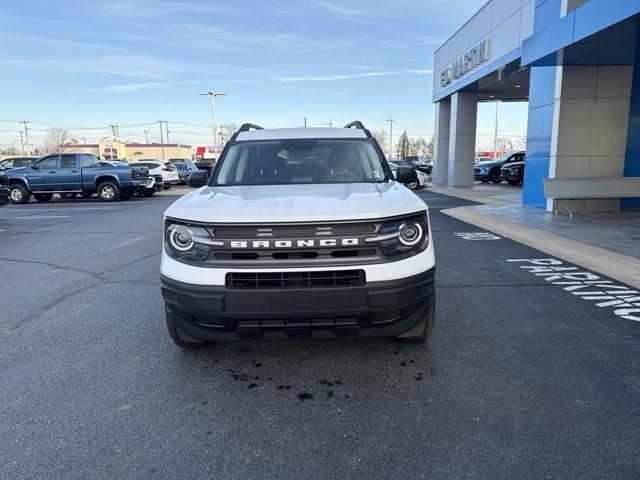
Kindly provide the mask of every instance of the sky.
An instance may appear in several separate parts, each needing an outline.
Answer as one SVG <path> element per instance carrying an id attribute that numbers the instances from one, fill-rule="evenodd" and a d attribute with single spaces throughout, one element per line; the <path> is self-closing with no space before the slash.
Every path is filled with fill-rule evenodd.
<path id="1" fill-rule="evenodd" d="M 50 124 L 68 126 L 76 138 L 90 142 L 108 134 L 108 125 L 118 123 L 121 137 L 142 141 L 147 129 L 150 141 L 159 139 L 158 120 L 169 120 L 171 141 L 210 143 L 211 110 L 208 98 L 196 94 L 209 90 L 227 93 L 217 101 L 217 123 L 255 123 L 267 127 L 302 126 L 306 117 L 309 126 L 339 126 L 359 118 L 371 129 L 389 129 L 387 119 L 394 118 L 394 136 L 405 129 L 412 136 L 430 137 L 433 133 L 432 72 L 434 50 L 475 12 L 486 0 L 307 0 L 303 1 L 111 0 L 3 0 L 0 38 L 0 144 L 20 144 L 18 121 L 28 120 L 34 142 L 43 137 Z M 526 105 L 503 106 L 500 120 L 501 134 L 522 134 L 526 128 Z M 488 104 L 479 106 L 479 139 L 493 136 L 495 108 Z"/>

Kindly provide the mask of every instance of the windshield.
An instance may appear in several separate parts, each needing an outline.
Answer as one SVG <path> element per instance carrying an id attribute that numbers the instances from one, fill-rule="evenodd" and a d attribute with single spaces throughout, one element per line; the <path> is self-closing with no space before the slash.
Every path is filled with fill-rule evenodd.
<path id="1" fill-rule="evenodd" d="M 286 184 L 340 183 L 373 183 L 382 182 L 387 179 L 383 165 L 383 160 L 369 140 L 333 140 L 298 139 L 292 140 L 261 141 L 236 143 L 230 147 L 215 174 L 212 185 L 253 185 Z"/>
<path id="2" fill-rule="evenodd" d="M 185 170 L 187 169 L 187 165 L 184 163 L 173 163 L 172 165 L 178 170 Z"/>

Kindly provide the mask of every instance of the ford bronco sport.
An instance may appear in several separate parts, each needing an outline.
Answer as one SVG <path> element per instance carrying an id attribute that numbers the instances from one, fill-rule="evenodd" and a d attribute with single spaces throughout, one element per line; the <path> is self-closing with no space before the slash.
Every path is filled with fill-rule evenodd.
<path id="1" fill-rule="evenodd" d="M 264 129 L 250 124 L 244 124 L 226 145 L 210 177 L 203 171 L 191 173 L 188 184 L 201 187 L 179 199 L 165 211 L 161 278 L 168 332 L 176 345 L 186 348 L 217 340 L 287 339 L 370 336 L 392 336 L 407 341 L 424 341 L 430 334 L 435 321 L 434 250 L 426 204 L 404 186 L 416 171 L 400 166 L 395 179 L 376 140 L 360 121 L 341 128 Z"/>

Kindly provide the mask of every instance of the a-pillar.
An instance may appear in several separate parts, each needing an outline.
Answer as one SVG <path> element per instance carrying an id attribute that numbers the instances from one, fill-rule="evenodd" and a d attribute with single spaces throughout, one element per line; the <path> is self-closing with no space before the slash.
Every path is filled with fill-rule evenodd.
<path id="1" fill-rule="evenodd" d="M 474 181 L 474 167 L 477 115 L 477 95 L 472 92 L 459 92 L 451 95 L 451 110 L 447 185 L 452 186 L 472 186 Z"/>
<path id="2" fill-rule="evenodd" d="M 451 101 L 447 99 L 436 102 L 435 109 L 435 121 L 434 148 L 433 152 L 434 158 L 433 173 L 432 180 L 434 184 L 447 184 L 449 157 L 450 121 L 451 115 Z"/>

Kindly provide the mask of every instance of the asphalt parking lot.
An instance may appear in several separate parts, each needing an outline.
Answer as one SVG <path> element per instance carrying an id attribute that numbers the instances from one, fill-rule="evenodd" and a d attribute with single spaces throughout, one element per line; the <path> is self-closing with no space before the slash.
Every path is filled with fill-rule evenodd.
<path id="1" fill-rule="evenodd" d="M 159 280 L 159 263 L 162 244 L 162 213 L 184 190 L 171 190 L 158 196 L 110 204 L 93 199 L 10 206 L 0 208 L 0 478 L 259 478 L 386 478 L 640 478 L 640 324 L 567 289 L 573 266 L 549 262 L 548 255 L 443 215 L 439 210 L 472 203 L 423 190 L 418 194 L 429 204 L 437 257 L 437 321 L 432 339 L 425 345 L 401 344 L 389 339 L 217 344 L 195 351 L 183 351 L 172 344 L 166 332 Z"/>

